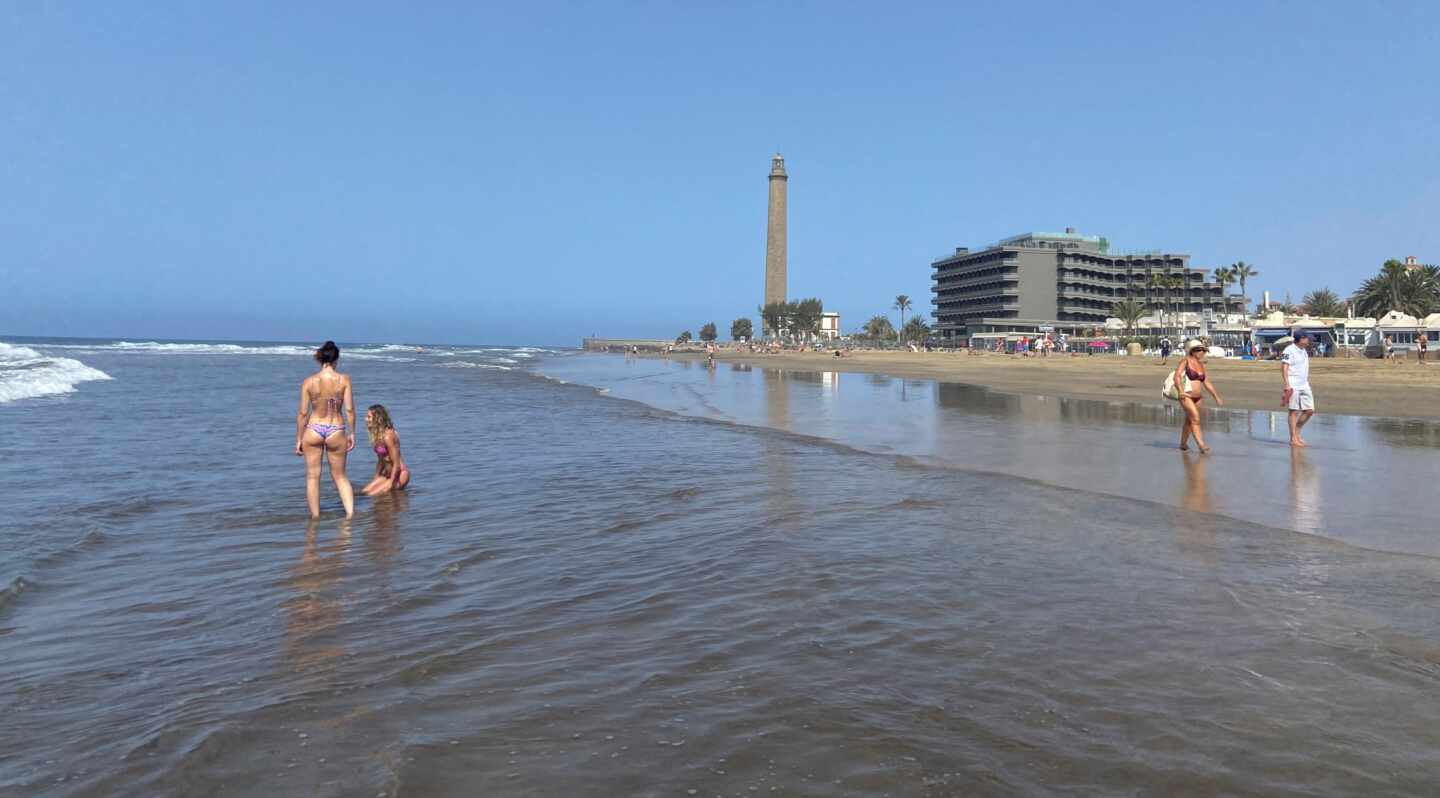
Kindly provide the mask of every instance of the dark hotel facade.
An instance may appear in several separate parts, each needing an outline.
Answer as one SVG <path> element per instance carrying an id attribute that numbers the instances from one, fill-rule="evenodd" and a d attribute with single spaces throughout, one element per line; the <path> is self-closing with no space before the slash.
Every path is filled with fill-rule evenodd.
<path id="1" fill-rule="evenodd" d="M 1164 295 L 1164 309 L 1201 314 L 1243 312 L 1243 297 L 1231 296 L 1202 269 L 1189 267 L 1189 255 L 1165 253 L 1111 254 L 1105 238 L 1078 234 L 1070 227 L 1063 233 L 1025 233 L 973 252 L 964 247 L 932 262 L 932 288 L 936 335 L 944 340 L 987 332 L 1038 332 L 1042 326 L 1070 332 L 1103 325 L 1115 303 L 1130 296 L 1158 311 Z M 1182 278 L 1183 288 L 1151 290 L 1151 275 Z"/>

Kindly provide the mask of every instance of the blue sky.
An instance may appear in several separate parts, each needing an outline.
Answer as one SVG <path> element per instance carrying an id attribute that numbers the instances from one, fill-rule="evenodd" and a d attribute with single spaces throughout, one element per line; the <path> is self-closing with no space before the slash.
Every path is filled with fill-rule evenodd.
<path id="1" fill-rule="evenodd" d="M 135 3 L 7 3 L 0 7 L 0 334 L 572 344 L 586 334 L 664 336 L 754 313 L 762 287 L 768 157 L 782 150 L 790 171 L 790 295 L 820 296 L 851 330 L 906 292 L 928 313 L 929 261 L 959 244 L 975 246 L 1026 230 L 1071 227 L 1108 237 L 1117 248 L 1184 251 L 1205 268 L 1244 259 L 1261 269 L 1250 293 L 1330 287 L 1346 295 L 1388 256 L 1440 261 L 1440 3 L 998 4 L 423 4 Z"/>

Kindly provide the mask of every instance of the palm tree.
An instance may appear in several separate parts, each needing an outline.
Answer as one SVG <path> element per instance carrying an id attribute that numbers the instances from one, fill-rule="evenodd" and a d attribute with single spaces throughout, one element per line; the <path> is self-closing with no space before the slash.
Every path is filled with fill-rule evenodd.
<path id="1" fill-rule="evenodd" d="M 897 333 L 888 317 L 881 315 L 877 315 L 872 317 L 863 327 L 864 333 L 866 337 L 877 339 L 883 338 L 887 339 Z"/>
<path id="2" fill-rule="evenodd" d="M 900 325 L 903 330 L 905 323 L 905 312 L 912 307 L 912 303 L 908 295 L 900 294 L 895 299 L 894 308 L 899 310 L 900 314 Z"/>
<path id="3" fill-rule="evenodd" d="M 1214 280 L 1222 288 L 1221 300 L 1222 306 L 1228 314 L 1230 306 L 1228 298 L 1228 286 L 1236 281 L 1236 276 L 1232 269 L 1225 267 L 1216 267 L 1212 272 Z"/>
<path id="4" fill-rule="evenodd" d="M 1405 265 L 1396 259 L 1386 260 L 1377 275 L 1364 281 L 1354 297 L 1354 303 L 1357 311 L 1363 315 L 1378 318 L 1391 310 L 1400 308 L 1405 287 Z"/>
<path id="5" fill-rule="evenodd" d="M 1399 310 L 1420 319 L 1440 306 L 1440 267 L 1430 265 L 1408 270 L 1400 261 L 1392 259 L 1385 262 L 1377 275 L 1364 281 L 1352 300 L 1358 314 L 1378 318 L 1391 310 Z"/>
<path id="6" fill-rule="evenodd" d="M 923 342 L 930 332 L 929 325 L 920 316 L 912 316 L 909 322 L 903 326 L 901 332 L 903 340 L 915 342 Z"/>
<path id="7" fill-rule="evenodd" d="M 1127 337 L 1133 337 L 1134 330 L 1140 318 L 1145 315 L 1146 309 L 1144 304 L 1132 298 L 1128 298 L 1114 304 L 1111 309 L 1112 314 L 1124 323 Z"/>
<path id="8" fill-rule="evenodd" d="M 1230 267 L 1233 274 L 1240 284 L 1241 289 L 1241 293 L 1245 296 L 1246 304 L 1248 304 L 1248 295 L 1246 286 L 1248 278 L 1260 276 L 1260 273 L 1251 266 L 1243 261 L 1238 261 Z"/>
<path id="9" fill-rule="evenodd" d="M 1302 301 L 1303 307 L 1306 313 L 1312 316 L 1335 317 L 1343 315 L 1345 311 L 1344 304 L 1336 293 L 1326 287 L 1306 293 Z"/>
<path id="10" fill-rule="evenodd" d="M 1406 270 L 1406 308 L 1408 313 L 1419 319 L 1440 310 L 1440 265 L 1424 265 L 1417 268 Z"/>
<path id="11" fill-rule="evenodd" d="M 1154 304 L 1153 296 L 1154 292 L 1161 290 L 1165 287 L 1167 281 L 1164 275 L 1152 272 L 1148 274 L 1146 282 L 1146 303 L 1147 307 Z"/>
<path id="12" fill-rule="evenodd" d="M 1167 280 L 1167 297 L 1169 300 L 1172 311 L 1172 318 L 1178 319 L 1182 309 L 1184 300 L 1184 290 L 1186 287 L 1186 282 L 1184 277 L 1177 275 L 1172 275 Z"/>
<path id="13" fill-rule="evenodd" d="M 1174 290 L 1184 285 L 1183 279 L 1179 277 L 1173 277 L 1162 274 L 1150 274 L 1149 285 L 1160 292 L 1160 299 L 1159 306 L 1161 313 L 1161 321 L 1168 331 L 1168 317 L 1175 302 Z"/>
<path id="14" fill-rule="evenodd" d="M 1158 310 L 1158 315 L 1163 326 L 1166 314 L 1164 302 L 1164 292 L 1168 284 L 1167 278 L 1163 275 L 1152 271 L 1148 275 L 1146 282 L 1146 304 L 1147 310 L 1153 306 Z M 1158 291 L 1161 295 L 1161 299 L 1157 302 L 1154 297 Z"/>

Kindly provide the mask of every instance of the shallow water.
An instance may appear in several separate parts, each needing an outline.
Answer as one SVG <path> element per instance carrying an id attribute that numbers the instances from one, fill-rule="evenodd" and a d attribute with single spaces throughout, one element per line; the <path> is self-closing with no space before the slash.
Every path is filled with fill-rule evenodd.
<path id="1" fill-rule="evenodd" d="M 1178 474 L 1170 499 L 1122 496 L 949 467 L 961 421 L 994 435 L 1072 446 L 1063 422 L 1021 424 L 1005 412 L 956 410 L 938 387 L 861 378 L 860 386 L 756 370 L 719 372 L 509 348 L 415 352 L 373 347 L 345 359 L 362 405 L 383 400 L 395 415 L 416 480 L 410 495 L 363 504 L 354 522 L 343 522 L 327 480 L 322 522 L 306 525 L 300 464 L 290 452 L 295 386 L 310 364 L 293 353 L 11 341 L 109 374 L 66 393 L 0 404 L 7 503 L 0 577 L 15 586 L 0 614 L 0 793 L 20 795 L 935 795 L 1089 793 L 1426 794 L 1440 765 L 1440 632 L 1433 611 L 1440 560 L 1366 549 L 1184 504 L 1195 478 L 1172 452 L 1155 451 Z M 684 413 L 616 398 L 625 383 L 676 381 Z M 525 360 L 565 380 L 605 382 L 609 394 L 532 375 Z M 1221 468 L 1207 465 L 1206 494 L 1230 487 Z M 949 442 L 918 452 L 906 443 L 935 433 Z M 1123 437 L 1144 426 L 1121 419 L 1103 423 Z M 825 440 L 821 424 L 864 440 Z M 357 448 L 351 478 L 371 467 Z M 928 412 L 910 409 L 928 389 Z"/>
<path id="2" fill-rule="evenodd" d="M 877 374 L 782 371 L 721 363 L 711 372 L 698 362 L 594 356 L 547 363 L 545 373 L 601 387 L 609 394 L 700 417 L 787 430 L 841 442 L 870 452 L 910 454 L 930 463 L 1039 480 L 1049 484 L 1169 504 L 1198 512 L 1220 514 L 1381 550 L 1440 556 L 1440 495 L 1430 488 L 1440 456 L 1440 422 L 1333 415 L 1318 413 L 1304 431 L 1311 448 L 1296 451 L 1289 446 L 1286 413 L 1203 407 L 1204 427 L 1211 455 L 1177 451 L 1180 409 L 1172 403 L 1112 402 L 999 392 L 972 385 L 899 379 Z"/>

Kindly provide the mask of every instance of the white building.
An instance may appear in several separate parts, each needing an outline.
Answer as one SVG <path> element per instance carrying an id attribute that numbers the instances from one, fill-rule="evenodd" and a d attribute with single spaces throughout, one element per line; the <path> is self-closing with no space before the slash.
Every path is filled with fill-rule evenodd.
<path id="1" fill-rule="evenodd" d="M 819 338 L 826 340 L 833 340 L 840 337 L 840 316 L 839 312 L 827 311 L 822 313 L 821 318 L 819 332 Z"/>
<path id="2" fill-rule="evenodd" d="M 1397 310 L 1392 310 L 1377 320 L 1377 327 L 1382 337 L 1388 337 L 1395 350 L 1401 352 L 1405 352 L 1415 348 L 1417 332 L 1423 329 L 1423 323 L 1414 317 Z"/>

